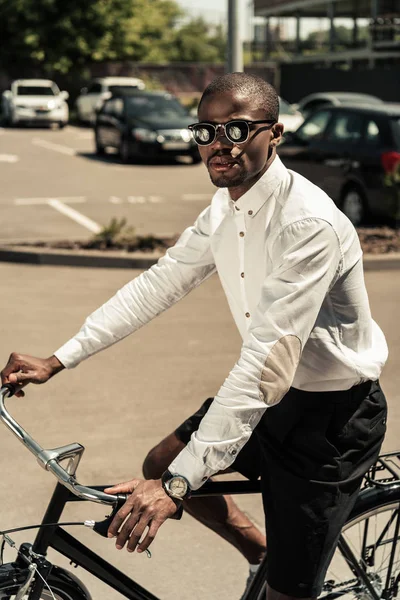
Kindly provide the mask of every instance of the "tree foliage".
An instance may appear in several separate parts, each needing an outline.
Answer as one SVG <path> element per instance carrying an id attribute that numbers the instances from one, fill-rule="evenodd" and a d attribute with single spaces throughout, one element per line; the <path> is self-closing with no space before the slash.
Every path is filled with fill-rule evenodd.
<path id="1" fill-rule="evenodd" d="M 187 21 L 182 10 L 173 0 L 0 0 L 0 63 L 3 69 L 26 67 L 36 67 L 47 73 L 66 73 L 73 67 L 83 67 L 92 61 L 120 60 L 124 59 L 161 63 L 173 60 L 220 61 L 224 59 L 225 36 L 219 27 L 210 31 L 209 25 L 201 19 Z"/>

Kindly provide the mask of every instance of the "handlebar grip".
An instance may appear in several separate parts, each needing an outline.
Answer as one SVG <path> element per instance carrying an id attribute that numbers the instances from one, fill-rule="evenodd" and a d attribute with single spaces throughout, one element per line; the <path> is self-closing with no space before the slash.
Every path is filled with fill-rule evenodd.
<path id="1" fill-rule="evenodd" d="M 7 383 L 2 386 L 2 387 L 8 389 L 9 392 L 8 397 L 11 397 L 16 393 L 17 389 L 14 385 L 10 383 Z"/>
<path id="2" fill-rule="evenodd" d="M 116 514 L 121 507 L 125 502 L 128 496 L 128 495 L 119 494 L 117 503 L 113 509 L 110 515 L 109 515 L 102 521 L 95 522 L 93 529 L 95 532 L 104 537 L 107 537 L 107 533 L 110 525 Z"/>

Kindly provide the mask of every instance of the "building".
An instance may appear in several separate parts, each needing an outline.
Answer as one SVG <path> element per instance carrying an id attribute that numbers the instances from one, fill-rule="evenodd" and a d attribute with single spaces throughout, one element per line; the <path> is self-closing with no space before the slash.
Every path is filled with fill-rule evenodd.
<path id="1" fill-rule="evenodd" d="M 381 98 L 400 102 L 400 0 L 254 0 L 254 11 L 258 29 L 264 27 L 263 43 L 255 42 L 253 46 L 253 61 L 279 62 L 281 94 L 285 96 L 283 87 L 292 101 L 296 101 L 293 80 L 307 93 L 327 90 L 326 84 L 334 91 L 359 91 L 377 94 L 377 89 L 382 90 Z M 329 27 L 306 37 L 302 33 L 310 19 L 325 19 Z M 276 40 L 276 21 L 282 29 L 282 23 L 291 22 L 293 35 L 289 38 Z M 339 18 L 342 25 L 336 26 Z M 259 30 L 256 38 L 261 37 Z M 287 78 L 292 78 L 291 84 Z"/>

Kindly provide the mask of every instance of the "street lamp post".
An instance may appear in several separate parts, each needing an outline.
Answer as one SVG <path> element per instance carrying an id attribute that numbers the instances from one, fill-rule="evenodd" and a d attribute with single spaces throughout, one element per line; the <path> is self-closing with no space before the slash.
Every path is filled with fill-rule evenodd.
<path id="1" fill-rule="evenodd" d="M 228 41 L 227 72 L 234 72 L 243 71 L 243 51 L 239 25 L 239 0 L 228 0 Z"/>

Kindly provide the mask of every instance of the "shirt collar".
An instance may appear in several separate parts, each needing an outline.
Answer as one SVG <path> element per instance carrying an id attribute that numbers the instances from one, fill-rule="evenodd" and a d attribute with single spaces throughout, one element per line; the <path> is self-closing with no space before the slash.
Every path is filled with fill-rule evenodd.
<path id="1" fill-rule="evenodd" d="M 229 200 L 230 205 L 235 213 L 244 213 L 253 218 L 273 194 L 281 183 L 285 180 L 288 174 L 287 170 L 277 155 L 267 170 L 259 180 L 242 196 L 236 201 L 230 200 L 229 191 L 226 190 Z"/>

